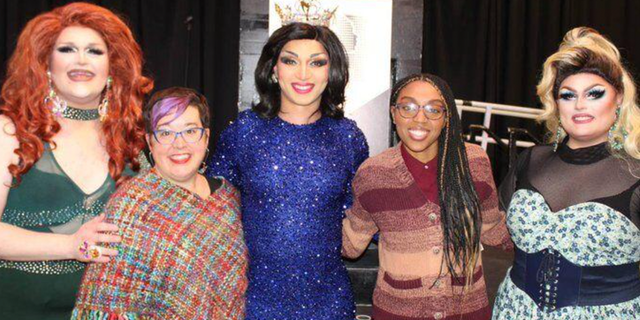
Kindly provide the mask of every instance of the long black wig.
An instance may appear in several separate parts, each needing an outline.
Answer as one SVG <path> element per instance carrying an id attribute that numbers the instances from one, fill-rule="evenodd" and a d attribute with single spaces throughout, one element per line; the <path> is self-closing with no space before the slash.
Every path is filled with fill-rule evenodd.
<path id="1" fill-rule="evenodd" d="M 348 56 L 342 44 L 335 33 L 326 27 L 300 23 L 291 23 L 280 28 L 271 35 L 262 50 L 255 72 L 255 80 L 256 88 L 260 97 L 260 102 L 252 107 L 255 112 L 264 118 L 270 119 L 276 116 L 280 110 L 281 89 L 277 82 L 272 81 L 273 70 L 283 48 L 290 40 L 315 40 L 321 43 L 329 56 L 329 76 L 328 83 L 321 97 L 320 111 L 323 116 L 339 119 L 344 116 L 342 105 L 345 100 L 345 90 L 349 77 Z"/>
<path id="2" fill-rule="evenodd" d="M 457 112 L 453 92 L 445 81 L 435 75 L 427 74 L 414 74 L 402 79 L 393 87 L 391 97 L 391 105 L 395 104 L 401 91 L 409 84 L 417 81 L 421 81 L 431 84 L 440 94 L 446 105 L 445 123 L 438 139 L 438 159 L 437 182 L 441 212 L 441 225 L 443 233 L 443 261 L 440 272 L 441 276 L 445 266 L 453 277 L 466 276 L 466 281 L 465 285 L 469 285 L 480 253 L 481 217 L 481 211 L 479 201 L 471 175 L 462 134 L 461 122 Z M 455 271 L 457 266 L 462 270 L 462 275 Z"/>

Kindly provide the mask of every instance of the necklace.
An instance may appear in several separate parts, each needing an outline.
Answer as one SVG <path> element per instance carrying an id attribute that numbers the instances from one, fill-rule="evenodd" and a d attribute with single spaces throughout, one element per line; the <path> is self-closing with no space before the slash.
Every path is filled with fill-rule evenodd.
<path id="1" fill-rule="evenodd" d="M 100 119 L 100 115 L 98 109 L 81 109 L 66 105 L 68 106 L 61 111 L 60 115 L 64 118 L 72 120 L 89 121 Z"/>

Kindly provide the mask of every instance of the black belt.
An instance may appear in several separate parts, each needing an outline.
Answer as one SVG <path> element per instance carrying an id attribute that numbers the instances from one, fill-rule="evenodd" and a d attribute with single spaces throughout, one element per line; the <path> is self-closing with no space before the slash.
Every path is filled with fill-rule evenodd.
<path id="1" fill-rule="evenodd" d="M 516 247 L 514 263 L 510 273 L 511 280 L 519 288 L 532 298 L 541 310 L 550 311 L 569 306 L 594 306 L 615 304 L 631 300 L 640 296 L 640 273 L 638 263 L 609 266 L 585 267 L 576 265 L 565 258 L 556 250 L 548 249 L 531 254 L 525 252 Z"/>

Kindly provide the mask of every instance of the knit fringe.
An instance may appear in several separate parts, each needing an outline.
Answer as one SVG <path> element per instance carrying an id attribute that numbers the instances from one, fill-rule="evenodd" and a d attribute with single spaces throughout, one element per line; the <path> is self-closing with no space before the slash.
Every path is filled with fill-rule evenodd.
<path id="1" fill-rule="evenodd" d="M 82 309 L 75 308 L 72 313 L 71 320 L 143 320 L 148 318 L 143 317 L 136 314 L 130 313 L 120 314 L 102 311 Z"/>

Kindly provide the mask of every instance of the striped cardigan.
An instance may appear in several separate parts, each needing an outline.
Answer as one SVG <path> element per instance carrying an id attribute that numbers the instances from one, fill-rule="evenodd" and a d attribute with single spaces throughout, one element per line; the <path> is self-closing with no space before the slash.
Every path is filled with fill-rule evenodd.
<path id="1" fill-rule="evenodd" d="M 356 258 L 365 250 L 374 234 L 380 232 L 379 249 L 380 267 L 373 299 L 375 320 L 419 320 L 456 319 L 477 320 L 490 318 L 490 313 L 483 274 L 480 261 L 470 286 L 463 295 L 462 290 L 465 279 L 454 279 L 450 276 L 438 276 L 442 259 L 443 236 L 440 219 L 440 207 L 427 199 L 412 176 L 402 158 L 400 146 L 396 146 L 364 162 L 353 180 L 354 201 L 343 222 L 343 255 L 350 258 Z M 498 201 L 488 158 L 482 149 L 476 145 L 466 144 L 470 169 L 480 200 L 483 224 L 482 244 L 507 247 L 512 246 L 505 222 L 505 215 L 499 211 Z"/>
<path id="2" fill-rule="evenodd" d="M 240 219 L 238 192 L 226 181 L 206 200 L 163 179 L 153 169 L 128 181 L 116 191 L 105 208 L 107 221 L 119 226 L 123 242 L 114 246 L 120 253 L 110 262 L 105 264 L 93 264 L 88 267 L 82 281 L 72 319 L 218 319 L 223 320 L 244 318 L 244 293 L 248 284 L 245 275 L 247 260 Z"/>

